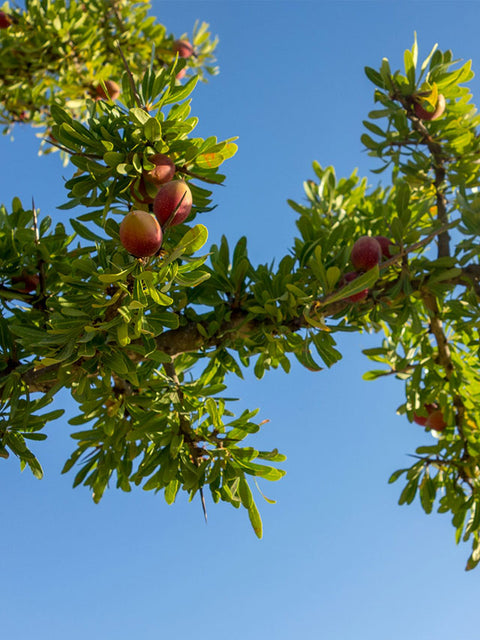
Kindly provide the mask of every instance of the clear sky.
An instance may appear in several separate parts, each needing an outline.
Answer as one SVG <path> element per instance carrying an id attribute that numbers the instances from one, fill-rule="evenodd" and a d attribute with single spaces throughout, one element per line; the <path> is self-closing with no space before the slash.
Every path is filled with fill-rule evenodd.
<path id="1" fill-rule="evenodd" d="M 19 470 L 16 459 L 0 460 L 1 555 L 0 636 L 6 640 L 59 640 L 155 638 L 229 640 L 268 638 L 314 640 L 448 640 L 475 637 L 480 571 L 463 572 L 470 548 L 454 544 L 454 531 L 445 515 L 425 515 L 416 503 L 408 508 L 397 505 L 401 485 L 386 484 L 391 471 L 411 464 L 407 455 L 432 437 L 395 414 L 404 397 L 401 381 L 364 382 L 361 378 L 370 365 L 360 349 L 380 343 L 381 336 L 349 336 L 339 342 L 344 359 L 332 369 L 313 374 L 294 364 L 291 373 L 269 372 L 260 382 L 247 370 L 244 382 L 233 378 L 228 391 L 239 398 L 238 409 L 261 407 L 260 417 L 271 420 L 254 444 L 278 448 L 287 455 L 285 479 L 260 486 L 276 505 L 257 500 L 264 520 L 264 538 L 259 542 L 252 532 L 245 511 L 207 502 L 209 522 L 205 525 L 199 503 L 180 496 L 174 506 L 167 506 L 162 496 L 138 490 L 126 495 L 111 488 L 97 507 L 86 488 L 71 489 L 73 476 L 59 473 L 74 445 L 66 419 L 73 413 L 70 397 L 65 393 L 58 403 L 67 408 L 67 416 L 49 428 L 49 439 L 35 447 L 46 472 L 42 482 Z M 398 68 L 416 30 L 423 58 L 435 43 L 480 68 L 480 2 L 365 1 L 347 2 L 157 0 L 152 4 L 155 15 L 174 34 L 190 33 L 196 19 L 207 21 L 220 40 L 218 55 L 221 74 L 195 91 L 192 112 L 200 118 L 198 135 L 239 136 L 239 153 L 225 165 L 226 187 L 215 190 L 217 209 L 203 218 L 213 243 L 225 234 L 232 245 L 245 234 L 254 263 L 282 258 L 294 241 L 296 216 L 285 200 L 303 201 L 303 181 L 313 177 L 312 161 L 335 166 L 338 176 L 349 175 L 356 166 L 362 176 L 376 166 L 361 148 L 362 121 L 373 106 L 373 87 L 363 74 L 364 65 L 378 67 L 384 55 Z M 15 194 L 59 219 L 73 213 L 54 210 L 65 200 L 60 177 L 70 175 L 55 155 L 38 159 L 33 133 L 16 129 L 14 141 L 0 138 L 0 201 L 8 204 Z M 477 77 L 471 85 L 478 102 L 480 89 Z"/>

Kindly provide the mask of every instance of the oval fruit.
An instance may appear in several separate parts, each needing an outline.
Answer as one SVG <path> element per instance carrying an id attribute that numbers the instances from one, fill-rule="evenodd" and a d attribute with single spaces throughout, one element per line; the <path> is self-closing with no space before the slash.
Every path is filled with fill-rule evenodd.
<path id="1" fill-rule="evenodd" d="M 143 176 L 139 176 L 141 177 L 133 181 L 130 185 L 130 193 L 134 202 L 140 205 L 145 205 L 152 204 L 154 200 L 156 194 L 159 189 L 151 183 L 145 183 Z"/>
<path id="2" fill-rule="evenodd" d="M 368 288 L 367 288 L 357 293 L 347 297 L 346 299 L 352 302 L 358 302 L 365 299 L 368 294 Z M 343 284 L 345 285 L 351 282 L 357 278 L 359 274 L 355 272 L 348 272 L 343 277 Z"/>
<path id="3" fill-rule="evenodd" d="M 351 253 L 351 261 L 356 270 L 362 271 L 366 271 L 372 268 L 380 262 L 382 255 L 382 250 L 380 244 L 375 238 L 368 236 L 362 236 L 353 245 Z"/>
<path id="4" fill-rule="evenodd" d="M 120 93 L 120 88 L 118 84 L 114 81 L 110 80 L 106 80 L 103 84 L 98 85 L 95 90 L 96 92 L 96 99 L 109 100 L 115 100 L 119 97 Z M 106 92 L 103 85 L 104 83 L 106 90 Z"/>
<path id="5" fill-rule="evenodd" d="M 192 196 L 191 191 L 187 184 L 182 180 L 172 180 L 160 188 L 153 203 L 153 211 L 159 223 L 163 226 L 173 226 L 181 223 L 187 218 L 190 213 L 192 205 Z"/>
<path id="6" fill-rule="evenodd" d="M 155 154 L 147 159 L 150 163 L 155 165 L 153 169 L 149 170 L 144 170 L 143 175 L 144 180 L 153 184 L 157 187 L 170 181 L 173 179 L 175 172 L 175 164 L 169 157 L 163 154 Z"/>
<path id="7" fill-rule="evenodd" d="M 383 257 L 388 259 L 388 258 L 392 257 L 391 248 L 393 245 L 392 241 L 388 238 L 384 236 L 375 236 L 375 239 L 380 245 Z"/>
<path id="8" fill-rule="evenodd" d="M 414 412 L 413 417 L 413 421 L 417 424 L 421 426 L 426 426 L 429 415 L 438 409 L 438 405 L 434 403 L 429 404 L 425 404 L 423 408 L 427 415 L 421 415 Z"/>
<path id="9" fill-rule="evenodd" d="M 419 118 L 426 121 L 431 121 L 435 120 L 441 116 L 444 112 L 446 107 L 446 102 L 445 98 L 443 94 L 438 94 L 438 98 L 436 107 L 434 111 L 428 111 L 419 103 L 415 101 L 414 107 L 415 115 Z"/>
<path id="10" fill-rule="evenodd" d="M 178 55 L 183 58 L 187 58 L 192 56 L 194 52 L 193 46 L 191 44 L 188 40 L 175 40 L 173 47 L 174 52 L 179 54 Z"/>
<path id="11" fill-rule="evenodd" d="M 121 243 L 128 252 L 138 258 L 153 256 L 157 253 L 161 246 L 163 238 L 163 234 L 160 226 L 156 218 L 148 212 L 139 210 L 133 210 L 126 215 L 120 224 L 119 233 Z"/>
<path id="12" fill-rule="evenodd" d="M 2 11 L 0 11 L 0 29 L 5 29 L 11 26 L 12 22 L 12 20 L 9 15 Z"/>
<path id="13" fill-rule="evenodd" d="M 39 275 L 30 273 L 25 270 L 23 270 L 20 276 L 12 276 L 12 284 L 16 290 L 22 293 L 29 293 L 36 290 L 39 284 Z"/>
<path id="14" fill-rule="evenodd" d="M 438 409 L 429 414 L 428 418 L 427 418 L 425 426 L 430 429 L 440 432 L 444 430 L 447 426 L 447 425 L 444 419 L 443 413 L 441 409 Z"/>

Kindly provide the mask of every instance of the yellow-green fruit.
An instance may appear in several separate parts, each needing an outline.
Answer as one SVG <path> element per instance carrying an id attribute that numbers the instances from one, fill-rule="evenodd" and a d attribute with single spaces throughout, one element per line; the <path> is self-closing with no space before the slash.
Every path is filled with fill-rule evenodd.
<path id="1" fill-rule="evenodd" d="M 163 234 L 160 226 L 156 218 L 148 212 L 139 210 L 133 210 L 124 217 L 120 225 L 119 232 L 120 240 L 125 249 L 134 256 L 139 258 L 152 256 L 156 254 L 161 246 L 163 238 Z"/>

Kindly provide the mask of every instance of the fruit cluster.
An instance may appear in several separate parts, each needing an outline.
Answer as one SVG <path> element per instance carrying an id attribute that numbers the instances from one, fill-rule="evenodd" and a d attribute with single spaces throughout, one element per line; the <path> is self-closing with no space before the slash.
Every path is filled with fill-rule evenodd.
<path id="1" fill-rule="evenodd" d="M 186 182 L 179 179 L 173 179 L 175 174 L 175 165 L 169 157 L 163 154 L 155 154 L 148 159 L 153 166 L 151 170 L 144 170 L 140 178 L 130 190 L 138 204 L 153 204 L 153 215 L 147 211 L 136 209 L 127 214 L 121 222 L 119 231 L 121 243 L 127 251 L 136 257 L 141 258 L 153 256 L 159 251 L 163 240 L 163 229 L 168 226 L 173 226 L 183 223 L 190 213 L 192 205 L 192 193 Z"/>
<path id="2" fill-rule="evenodd" d="M 180 224 L 188 217 L 192 206 L 192 196 L 189 186 L 182 180 L 174 180 L 175 164 L 168 156 L 158 153 L 148 158 L 148 162 L 153 165 L 152 169 L 143 171 L 142 175 L 131 183 L 130 192 L 137 205 L 153 205 L 153 214 L 137 208 L 128 213 L 121 222 L 119 231 L 121 243 L 127 251 L 136 257 L 141 258 L 153 256 L 159 251 L 163 240 L 163 229 L 167 226 Z M 95 100 L 116 100 L 120 94 L 120 87 L 114 80 L 107 80 L 93 88 L 92 94 Z M 186 40 L 176 40 L 173 44 L 173 52 L 180 57 L 187 58 L 195 55 L 193 46 Z M 185 67 L 176 76 L 178 80 L 185 75 Z"/>

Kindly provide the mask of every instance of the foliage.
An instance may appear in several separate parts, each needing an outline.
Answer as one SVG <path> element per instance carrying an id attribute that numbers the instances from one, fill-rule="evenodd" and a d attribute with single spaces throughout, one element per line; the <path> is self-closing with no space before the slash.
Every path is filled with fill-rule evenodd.
<path id="1" fill-rule="evenodd" d="M 466 568 L 472 569 L 480 561 L 480 382 L 478 369 L 480 270 L 476 237 L 480 230 L 478 117 L 466 84 L 473 76 L 470 65 L 454 62 L 451 52 L 434 51 L 420 64 L 416 44 L 404 54 L 404 71 L 392 72 L 385 58 L 378 70 L 366 68 L 366 75 L 375 86 L 375 108 L 368 116 L 362 141 L 390 185 L 372 188 L 355 174 L 337 180 L 334 169 L 314 163 L 315 180 L 305 182 L 307 203 L 289 202 L 298 216 L 298 233 L 290 252 L 276 265 L 252 265 L 244 237 L 231 249 L 226 238 L 206 252 L 207 228 L 195 220 L 214 206 L 212 188 L 225 180 L 218 168 L 236 152 L 235 141 L 193 137 L 197 119 L 190 115 L 190 96 L 198 79 L 215 72 L 212 41 L 206 24 L 194 27 L 195 56 L 181 59 L 172 51 L 175 38 L 149 16 L 147 2 L 94 0 L 87 5 L 61 0 L 30 0 L 23 11 L 3 5 L 13 24 L 0 32 L 0 116 L 8 132 L 15 123 L 29 122 L 40 129 L 42 152 L 57 150 L 74 169 L 61 210 L 81 209 L 70 221 L 72 232 L 22 205 L 19 199 L 0 209 L 1 316 L 0 321 L 0 456 L 15 455 L 40 478 L 43 470 L 26 443 L 45 439 L 44 426 L 61 415 L 61 410 L 44 411 L 61 389 L 69 389 L 79 411 L 71 421 L 76 446 L 63 471 L 75 470 L 74 485 L 88 485 L 97 503 L 112 480 L 125 492 L 140 484 L 146 490 L 162 491 L 170 505 L 181 488 L 192 498 L 208 487 L 213 498 L 246 508 L 256 535 L 262 536 L 261 520 L 247 477 L 277 480 L 285 473 L 274 465 L 285 458 L 277 451 L 259 451 L 245 441 L 262 427 L 250 409 L 234 415 L 224 380 L 229 372 L 239 376 L 251 362 L 257 377 L 278 366 L 289 372 L 292 356 L 311 371 L 333 366 L 341 357 L 333 334 L 345 331 L 376 331 L 385 335 L 380 346 L 364 351 L 377 367 L 364 375 L 369 381 L 390 374 L 405 382 L 405 401 L 397 410 L 411 421 L 425 414 L 425 407 L 435 403 L 442 412 L 447 428 L 433 432 L 435 443 L 416 449 L 413 467 L 395 472 L 390 481 L 405 477 L 400 503 L 411 503 L 418 494 L 424 511 L 450 512 L 458 541 L 471 539 L 473 549 Z M 154 258 L 136 259 L 122 248 L 118 233 L 119 221 L 136 201 L 135 191 L 156 153 L 167 154 L 191 188 L 195 207 L 185 224 L 166 228 L 163 249 Z M 386 236 L 392 240 L 390 257 L 346 285 L 345 279 L 354 240 L 363 235 Z M 116 78 L 122 91 L 118 100 L 97 100 L 96 86 Z M 415 107 L 422 101 L 433 109 L 444 95 L 446 112 L 432 120 L 421 120 Z M 350 297 L 367 289 L 366 299 L 353 303 Z"/>

